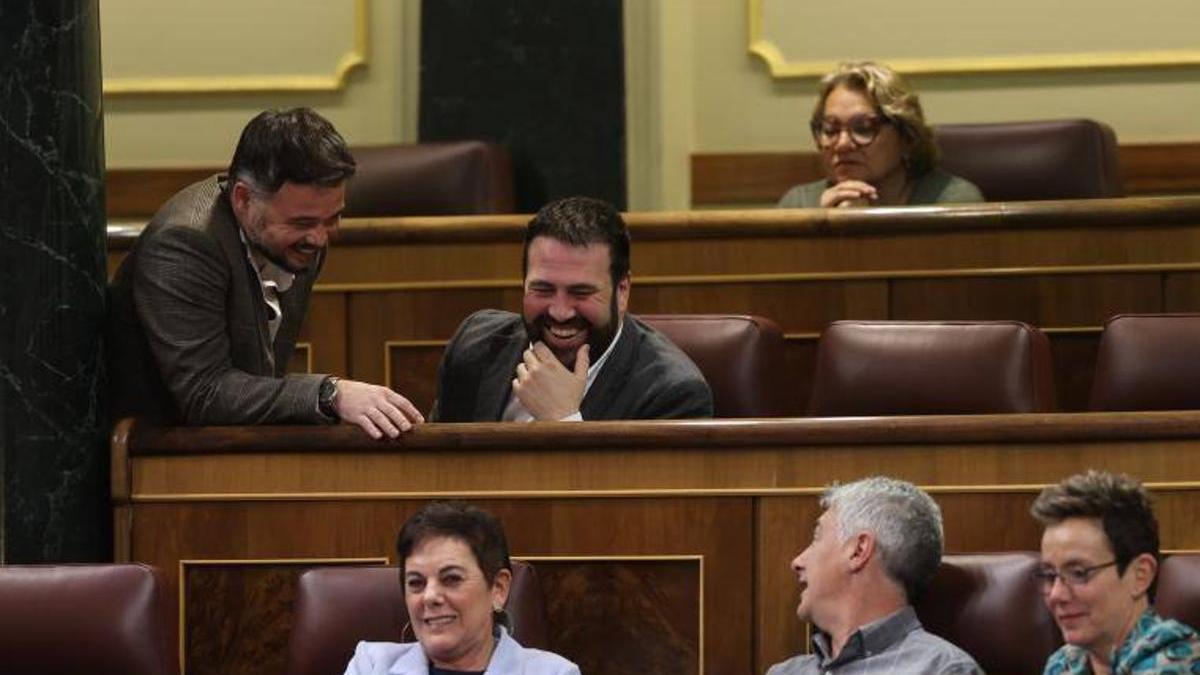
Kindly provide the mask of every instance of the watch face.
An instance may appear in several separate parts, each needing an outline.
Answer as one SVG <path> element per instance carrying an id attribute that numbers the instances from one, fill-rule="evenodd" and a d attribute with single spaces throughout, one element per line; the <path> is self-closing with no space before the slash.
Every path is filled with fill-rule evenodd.
<path id="1" fill-rule="evenodd" d="M 319 390 L 318 403 L 319 410 L 324 414 L 330 417 L 335 416 L 335 411 L 333 405 L 337 392 L 335 380 L 327 379 L 322 382 Z"/>

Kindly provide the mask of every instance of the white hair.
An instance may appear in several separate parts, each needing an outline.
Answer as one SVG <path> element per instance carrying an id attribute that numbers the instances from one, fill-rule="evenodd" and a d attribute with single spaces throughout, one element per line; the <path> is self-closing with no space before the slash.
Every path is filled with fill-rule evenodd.
<path id="1" fill-rule="evenodd" d="M 940 508 L 929 495 L 909 482 L 891 478 L 876 476 L 843 485 L 832 485 L 821 499 L 822 508 L 836 512 L 839 540 L 844 541 L 861 532 L 868 532 L 874 536 L 881 559 L 888 576 L 903 587 L 911 603 L 937 572 L 943 549 L 943 529 Z"/>

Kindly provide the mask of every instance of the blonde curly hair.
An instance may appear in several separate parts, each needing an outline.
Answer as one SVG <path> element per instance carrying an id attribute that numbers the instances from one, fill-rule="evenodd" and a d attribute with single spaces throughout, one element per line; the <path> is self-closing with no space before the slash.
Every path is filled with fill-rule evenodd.
<path id="1" fill-rule="evenodd" d="M 814 125 L 823 119 L 826 99 L 835 88 L 841 86 L 866 96 L 882 116 L 895 126 L 902 140 L 904 149 L 903 165 L 908 176 L 914 178 L 921 176 L 934 168 L 938 162 L 940 155 L 932 129 L 926 124 L 919 97 L 899 74 L 884 65 L 869 61 L 840 63 L 835 70 L 822 78 L 820 93 L 811 118 Z"/>

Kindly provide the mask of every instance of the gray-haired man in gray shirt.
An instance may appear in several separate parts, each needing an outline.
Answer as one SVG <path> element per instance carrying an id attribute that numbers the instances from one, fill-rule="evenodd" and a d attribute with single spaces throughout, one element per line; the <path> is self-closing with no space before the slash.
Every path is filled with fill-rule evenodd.
<path id="1" fill-rule="evenodd" d="M 768 675 L 888 673 L 917 674 L 983 673 L 971 656 L 951 643 L 924 630 L 909 602 L 935 575 L 942 555 L 943 537 L 940 509 L 928 495 L 910 483 L 881 476 L 829 488 L 821 502 L 825 510 L 818 520 L 811 543 L 791 563 L 802 591 L 797 616 L 818 626 L 812 640 L 814 653 L 797 656 L 770 667 Z"/>

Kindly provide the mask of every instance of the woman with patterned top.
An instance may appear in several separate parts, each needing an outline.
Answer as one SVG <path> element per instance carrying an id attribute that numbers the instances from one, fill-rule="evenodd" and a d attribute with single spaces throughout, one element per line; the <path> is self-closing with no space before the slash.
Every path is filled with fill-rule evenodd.
<path id="1" fill-rule="evenodd" d="M 1047 675 L 1095 673 L 1099 674 L 1200 673 L 1200 637 L 1192 627 L 1157 615 L 1151 607 L 1159 561 L 1158 525 L 1147 493 L 1138 482 L 1126 476 L 1091 470 L 1043 490 L 1030 509 L 1034 517 L 1044 525 L 1040 567 L 1036 574 L 1047 606 L 1063 634 L 1065 645 L 1050 656 L 1043 673 Z"/>

